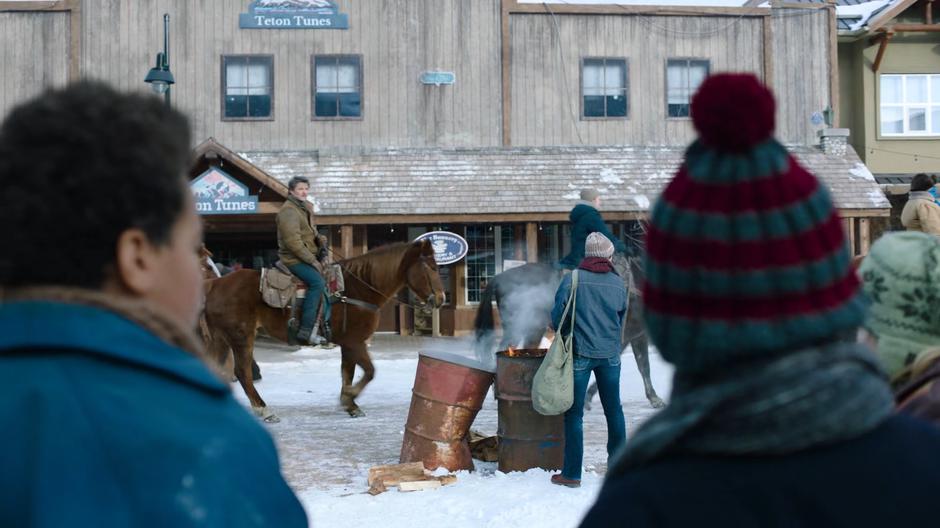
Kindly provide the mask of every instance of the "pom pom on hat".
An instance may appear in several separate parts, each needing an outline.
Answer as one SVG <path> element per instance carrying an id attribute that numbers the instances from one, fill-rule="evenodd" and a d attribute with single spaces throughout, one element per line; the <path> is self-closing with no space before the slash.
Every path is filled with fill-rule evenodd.
<path id="1" fill-rule="evenodd" d="M 691 117 L 703 143 L 720 151 L 735 152 L 745 151 L 767 139 L 772 135 L 775 125 L 775 103 L 772 93 L 753 74 L 718 74 L 707 77 L 691 100 Z"/>

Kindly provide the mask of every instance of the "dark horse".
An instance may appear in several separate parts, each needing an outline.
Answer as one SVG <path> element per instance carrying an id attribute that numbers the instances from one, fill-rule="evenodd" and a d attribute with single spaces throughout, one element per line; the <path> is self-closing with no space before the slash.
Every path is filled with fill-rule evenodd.
<path id="1" fill-rule="evenodd" d="M 531 263 L 503 272 L 489 281 L 482 295 L 474 326 L 479 354 L 492 352 L 495 340 L 493 332 L 495 326 L 491 301 L 495 298 L 500 315 L 503 333 L 498 349 L 503 350 L 510 346 L 528 348 L 537 347 L 550 321 L 550 313 L 554 303 L 554 294 L 561 280 L 561 273 L 547 263 Z M 633 283 L 633 275 L 641 276 L 637 257 L 629 259 L 615 257 L 614 264 L 630 293 L 629 308 L 622 334 L 622 342 L 631 344 L 637 365 L 643 379 L 646 397 L 654 408 L 661 408 L 665 404 L 656 393 L 651 381 L 648 352 L 648 343 L 642 321 L 638 290 Z M 596 392 L 596 385 L 591 384 L 586 401 L 586 407 Z"/>
<path id="2" fill-rule="evenodd" d="M 263 328 L 272 337 L 287 343 L 287 328 L 291 313 L 290 308 L 279 309 L 270 307 L 263 302 L 259 288 L 261 274 L 258 270 L 243 269 L 207 282 L 205 315 L 209 333 L 207 347 L 210 358 L 222 364 L 230 347 L 234 355 L 235 374 L 250 401 L 254 412 L 268 422 L 278 421 L 254 387 L 251 369 L 255 336 L 258 328 Z M 380 308 L 395 297 L 406 285 L 425 306 L 440 307 L 444 301 L 444 291 L 430 242 L 425 241 L 393 244 L 339 262 L 344 271 L 345 296 Z M 374 376 L 375 372 L 365 341 L 378 329 L 379 311 L 357 305 L 336 303 L 333 307 L 331 321 L 334 342 L 341 347 L 342 386 L 340 400 L 345 410 L 353 417 L 365 415 L 354 401 Z M 362 369 L 363 375 L 356 384 L 352 384 L 356 366 Z"/>

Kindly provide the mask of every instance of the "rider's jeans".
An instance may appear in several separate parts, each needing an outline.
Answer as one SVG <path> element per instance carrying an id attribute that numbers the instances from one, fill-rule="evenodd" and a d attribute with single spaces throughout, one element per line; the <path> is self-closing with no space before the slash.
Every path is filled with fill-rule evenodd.
<path id="1" fill-rule="evenodd" d="M 565 478 L 577 480 L 581 479 L 583 455 L 583 425 L 584 403 L 588 384 L 592 371 L 596 379 L 601 401 L 607 422 L 608 435 L 607 450 L 609 457 L 626 442 L 626 427 L 620 399 L 620 356 L 602 359 L 588 358 L 575 354 L 573 359 L 574 395 L 573 405 L 564 415 L 565 442 L 562 474 Z"/>
<path id="2" fill-rule="evenodd" d="M 301 323 L 301 328 L 312 329 L 316 321 L 316 316 L 321 300 L 326 298 L 327 294 L 325 281 L 318 271 L 313 267 L 305 263 L 299 263 L 294 265 L 288 266 L 289 270 L 308 285 L 308 290 L 302 308 L 303 311 Z M 324 306 L 324 321 L 329 321 L 331 309 L 331 305 L 328 301 Z"/>

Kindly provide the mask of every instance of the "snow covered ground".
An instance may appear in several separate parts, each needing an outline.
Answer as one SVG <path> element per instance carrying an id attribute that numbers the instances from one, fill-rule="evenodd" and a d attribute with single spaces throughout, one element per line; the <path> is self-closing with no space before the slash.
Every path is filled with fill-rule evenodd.
<path id="1" fill-rule="evenodd" d="M 606 423 L 598 400 L 585 417 L 585 470 L 580 490 L 550 485 L 548 472 L 540 470 L 506 474 L 496 471 L 496 464 L 477 462 L 476 472 L 459 472 L 457 483 L 437 490 L 403 493 L 394 489 L 374 497 L 367 494 L 366 476 L 371 466 L 397 462 L 411 397 L 418 352 L 428 341 L 379 335 L 370 349 L 376 368 L 376 377 L 358 400 L 367 417 L 352 420 L 339 407 L 340 365 L 339 350 L 300 349 L 296 350 L 260 342 L 256 353 L 264 378 L 257 386 L 260 394 L 283 421 L 268 426 L 278 445 L 284 474 L 304 504 L 314 526 L 347 527 L 412 527 L 415 523 L 462 528 L 537 526 L 548 527 L 576 527 L 598 493 L 606 467 Z M 654 411 L 645 399 L 641 380 L 630 352 L 624 356 L 620 390 L 629 433 Z M 472 428 L 495 436 L 497 420 L 496 402 L 490 393 Z M 672 369 L 653 353 L 651 363 L 654 385 L 661 396 L 668 396 Z M 233 385 L 233 391 L 242 402 L 248 403 L 240 387 Z"/>

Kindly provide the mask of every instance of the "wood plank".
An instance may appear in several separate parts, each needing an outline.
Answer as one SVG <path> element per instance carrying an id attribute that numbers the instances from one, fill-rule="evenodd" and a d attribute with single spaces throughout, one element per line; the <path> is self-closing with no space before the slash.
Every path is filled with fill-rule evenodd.
<path id="1" fill-rule="evenodd" d="M 66 4 L 69 9 L 69 35 L 68 68 L 68 78 L 69 82 L 77 82 L 81 77 L 81 63 L 82 51 L 81 47 L 82 39 L 82 4 L 81 0 L 67 0 Z"/>
<path id="2" fill-rule="evenodd" d="M 550 8 L 544 4 L 517 4 L 509 7 L 511 13 L 530 14 L 547 14 L 549 9 L 556 14 L 607 15 L 647 15 L 682 16 L 770 16 L 769 9 L 749 7 L 718 7 L 708 6 L 704 7 L 688 6 L 622 5 L 593 5 L 553 4 Z"/>
<path id="3" fill-rule="evenodd" d="M 829 10 L 828 22 L 829 36 L 828 43 L 829 53 L 828 58 L 829 78 L 830 108 L 833 116 L 832 127 L 837 128 L 840 126 L 840 100 L 839 77 L 838 52 L 838 23 L 835 0 L 828 0 L 827 6 Z"/>
<path id="4" fill-rule="evenodd" d="M 441 481 L 436 480 L 416 481 L 410 481 L 400 482 L 398 486 L 400 492 L 422 491 L 427 490 L 440 488 L 442 485 Z"/>
<path id="5" fill-rule="evenodd" d="M 531 263 L 538 262 L 538 234 L 537 223 L 533 222 L 528 222 L 526 225 L 526 261 Z"/>
<path id="6" fill-rule="evenodd" d="M 870 220 L 867 218 L 861 218 L 857 220 L 858 224 L 858 243 L 857 247 L 859 255 L 865 255 L 869 252 L 870 246 Z"/>
<path id="7" fill-rule="evenodd" d="M 367 484 L 371 486 L 381 481 L 387 486 L 395 486 L 404 478 L 422 479 L 425 478 L 425 469 L 421 461 L 407 463 L 375 466 L 369 469 L 367 480 Z"/>
<path id="8" fill-rule="evenodd" d="M 762 21 L 762 39 L 763 47 L 762 51 L 763 59 L 763 83 L 772 88 L 774 80 L 774 67 L 773 44 L 773 19 L 770 17 L 765 17 Z"/>
<path id="9" fill-rule="evenodd" d="M 353 234 L 354 236 L 353 226 L 348 224 L 349 223 L 340 226 L 341 246 L 342 258 L 351 258 L 353 255 Z M 331 222 L 324 221 L 325 217 L 321 216 L 317 218 L 318 224 L 325 225 L 329 225 L 333 223 Z M 337 224 L 340 222 L 334 222 Z"/>
<path id="10" fill-rule="evenodd" d="M 502 139 L 501 144 L 504 146 L 512 146 L 511 133 L 511 111 L 512 107 L 511 102 L 512 87 L 511 78 L 511 56 L 510 13 L 509 8 L 512 3 L 511 0 L 502 0 L 500 14 L 501 40 L 501 64 L 502 86 L 501 96 L 502 108 Z"/>
<path id="11" fill-rule="evenodd" d="M 72 0 L 59 0 L 57 1 L 19 1 L 15 2 L 9 1 L 0 1 L 0 12 L 17 12 L 40 11 L 69 11 L 73 9 Z"/>

